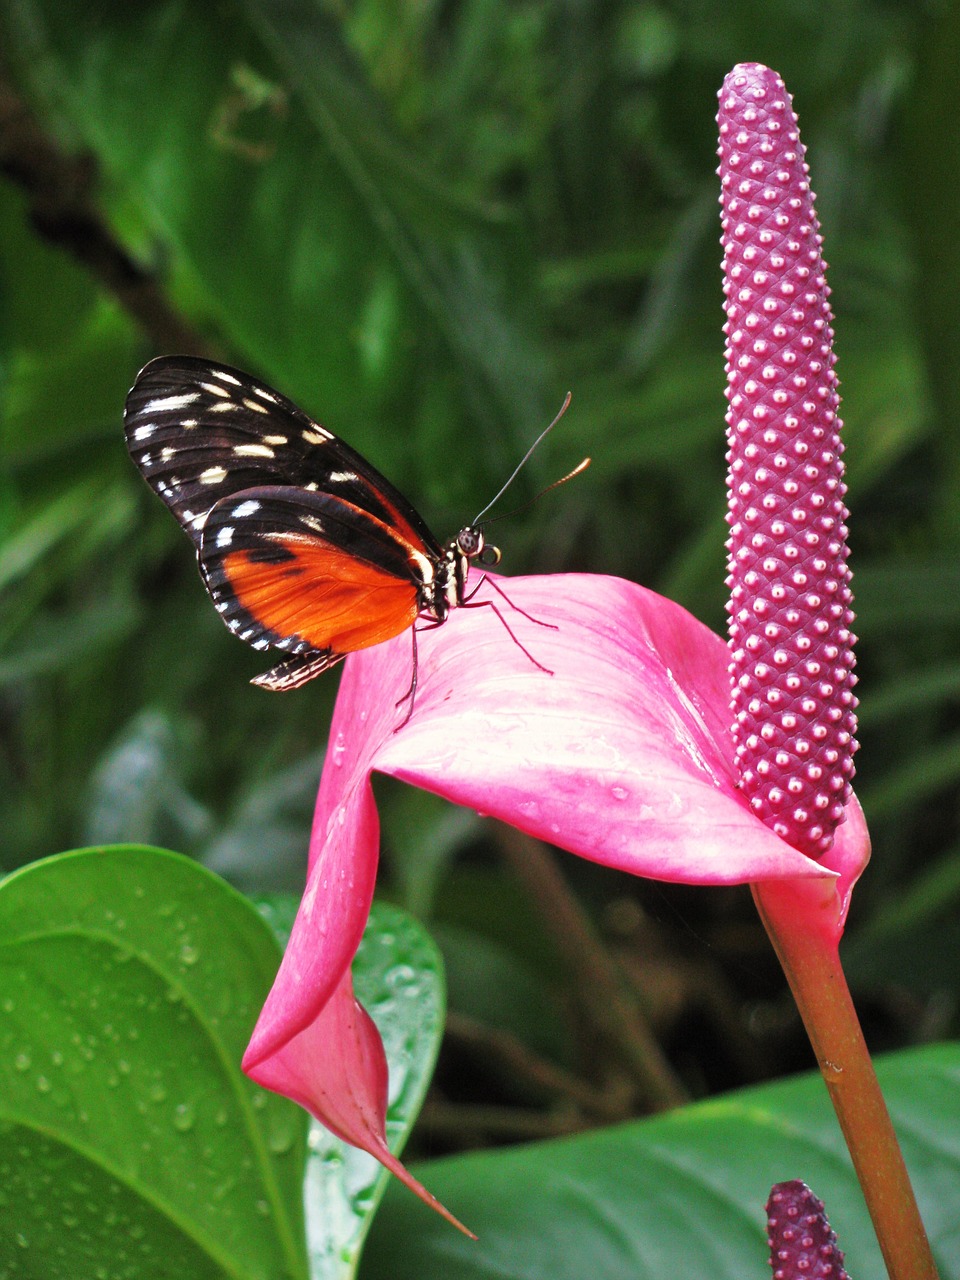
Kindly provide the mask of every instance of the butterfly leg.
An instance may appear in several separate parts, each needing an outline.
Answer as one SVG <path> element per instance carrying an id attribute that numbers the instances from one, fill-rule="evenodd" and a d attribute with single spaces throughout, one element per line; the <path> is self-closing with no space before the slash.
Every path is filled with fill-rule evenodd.
<path id="1" fill-rule="evenodd" d="M 465 598 L 462 604 L 470 606 L 480 588 L 486 584 L 496 591 L 509 606 L 530 621 L 549 629 L 559 630 L 557 625 L 546 622 L 531 615 L 515 604 L 496 582 L 484 573 L 480 578 L 471 592 Z M 492 602 L 478 602 L 478 604 L 492 604 Z"/>
<path id="2" fill-rule="evenodd" d="M 406 693 L 394 704 L 398 708 L 406 702 L 409 703 L 406 715 L 393 731 L 397 732 L 408 723 L 412 715 L 416 690 L 418 682 L 418 661 L 417 628 L 415 624 L 411 629 L 412 641 L 412 672 L 410 685 Z M 435 629 L 441 623 L 435 622 L 420 629 L 429 630 Z"/>
<path id="3" fill-rule="evenodd" d="M 518 638 L 510 626 L 494 601 L 489 600 L 475 601 L 471 599 L 464 601 L 462 607 L 471 608 L 490 607 L 513 641 L 521 650 L 535 667 L 551 676 L 555 673 L 536 659 Z M 533 622 L 539 621 L 530 617 L 521 609 L 516 610 Z M 559 629 L 553 624 L 541 623 L 541 625 L 548 626 L 552 629 Z"/>
<path id="4" fill-rule="evenodd" d="M 399 709 L 406 701 L 409 705 L 403 720 L 394 728 L 393 732 L 397 732 L 407 724 L 412 716 L 414 701 L 418 680 L 418 652 L 416 626 L 412 626 L 411 630 L 412 642 L 412 670 L 410 686 L 405 694 L 394 704 Z"/>

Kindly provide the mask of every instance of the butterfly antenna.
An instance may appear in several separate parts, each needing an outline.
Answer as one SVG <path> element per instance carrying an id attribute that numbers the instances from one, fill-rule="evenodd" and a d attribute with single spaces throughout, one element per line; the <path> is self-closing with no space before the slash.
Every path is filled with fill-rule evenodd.
<path id="1" fill-rule="evenodd" d="M 572 479 L 587 469 L 591 463 L 591 458 L 586 457 L 573 469 L 561 478 L 556 480 L 547 486 L 531 499 L 510 511 L 491 518 L 483 523 L 487 525 L 513 516 L 525 510 L 535 503 L 547 493 Z"/>
<path id="2" fill-rule="evenodd" d="M 478 526 L 482 518 L 496 503 L 513 482 L 518 474 L 542 441 L 556 425 L 564 415 L 571 401 L 571 393 L 568 392 L 560 409 L 553 420 L 540 434 L 529 448 L 506 482 L 495 496 L 481 511 L 472 522 L 473 526 Z M 563 478 L 568 479 L 582 469 L 589 460 L 585 460 L 570 476 Z M 547 488 L 544 493 L 564 481 L 560 480 Z"/>

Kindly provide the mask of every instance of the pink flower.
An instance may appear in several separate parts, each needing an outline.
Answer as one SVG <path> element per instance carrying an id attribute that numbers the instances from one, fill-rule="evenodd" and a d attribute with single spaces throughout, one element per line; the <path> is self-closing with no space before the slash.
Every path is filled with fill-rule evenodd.
<path id="1" fill-rule="evenodd" d="M 407 635 L 347 658 L 314 820 L 307 887 L 282 965 L 245 1055 L 244 1068 L 254 1079 L 297 1100 L 342 1138 L 372 1153 L 433 1204 L 387 1149 L 384 1134 L 387 1070 L 377 1030 L 353 997 L 350 968 L 373 899 L 379 828 L 369 778 L 376 769 L 493 816 L 575 854 L 638 875 L 702 885 L 748 882 L 761 887 L 764 909 L 788 915 L 802 940 L 813 936 L 835 950 L 854 884 L 870 851 L 863 815 L 850 788 L 853 749 L 852 640 L 832 335 L 816 224 L 793 110 L 775 73 L 752 65 L 735 68 L 721 94 L 721 149 L 724 189 L 729 401 L 731 649 L 677 604 L 626 581 L 579 575 L 503 580 L 517 612 L 506 611 L 526 654 L 489 609 L 458 609 L 442 628 L 419 634 L 420 681 L 410 722 L 396 704 L 409 685 L 411 654 Z"/>
<path id="2" fill-rule="evenodd" d="M 511 625 L 524 645 L 553 675 L 537 670 L 488 609 L 459 609 L 441 628 L 419 634 L 420 680 L 413 716 L 397 733 L 405 710 L 394 705 L 410 683 L 410 639 L 405 635 L 347 658 L 331 731 L 312 833 L 307 886 L 281 968 L 243 1058 L 250 1077 L 298 1101 L 339 1136 L 373 1154 L 411 1185 L 412 1181 L 385 1144 L 386 1066 L 375 1027 L 353 998 L 349 967 L 365 925 L 374 888 L 380 831 L 369 776 L 377 769 L 507 822 L 583 857 L 639 875 L 698 884 L 728 884 L 774 878 L 810 879 L 816 898 L 833 919 L 841 918 L 862 862 L 866 832 L 855 798 L 829 854 L 818 863 L 787 844 L 756 816 L 739 786 L 730 734 L 728 655 L 723 642 L 681 607 L 630 582 L 600 576 L 568 575 L 501 580 L 514 604 L 556 631 L 510 613 Z"/>

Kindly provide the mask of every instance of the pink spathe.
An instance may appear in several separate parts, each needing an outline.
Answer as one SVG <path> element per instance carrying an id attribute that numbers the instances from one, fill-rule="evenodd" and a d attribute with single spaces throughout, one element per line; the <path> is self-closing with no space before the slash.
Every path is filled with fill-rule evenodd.
<path id="1" fill-rule="evenodd" d="M 680 606 L 630 582 L 602 576 L 562 575 L 500 580 L 512 601 L 544 627 L 501 604 L 524 647 L 555 674 L 538 671 L 488 608 L 457 609 L 442 628 L 419 634 L 420 680 L 412 719 L 397 732 L 406 710 L 396 704 L 409 685 L 411 655 L 409 635 L 347 657 L 314 819 L 307 886 L 281 968 L 245 1054 L 244 1069 L 255 1079 L 296 1099 L 336 1133 L 402 1172 L 384 1145 L 386 1071 L 377 1032 L 353 999 L 349 968 L 368 916 L 378 858 L 379 826 L 370 779 L 376 769 L 500 819 L 593 861 L 648 877 L 699 884 L 727 884 L 775 878 L 809 879 L 812 906 L 830 928 L 840 929 L 852 886 L 866 860 L 867 836 L 854 798 L 828 858 L 818 863 L 786 844 L 753 813 L 739 786 L 729 738 L 728 655 L 724 643 Z"/>

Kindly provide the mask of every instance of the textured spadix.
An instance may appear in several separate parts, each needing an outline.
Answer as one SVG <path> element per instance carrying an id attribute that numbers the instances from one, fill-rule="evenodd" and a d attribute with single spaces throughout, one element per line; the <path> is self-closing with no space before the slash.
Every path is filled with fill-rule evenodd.
<path id="1" fill-rule="evenodd" d="M 856 745 L 850 577 L 847 560 L 842 451 L 830 308 L 808 171 L 790 98 L 777 74 L 757 64 L 742 64 L 728 74 L 721 92 L 719 116 L 726 308 L 728 425 L 729 623 L 734 743 L 743 792 L 757 816 L 788 843 L 814 858 L 829 850 L 849 796 Z"/>
<path id="2" fill-rule="evenodd" d="M 850 1280 L 843 1264 L 845 1254 L 838 1248 L 836 1236 L 826 1217 L 824 1205 L 803 1181 L 794 1180 L 774 1185 L 767 1203 L 770 1262 L 774 1280 Z"/>

